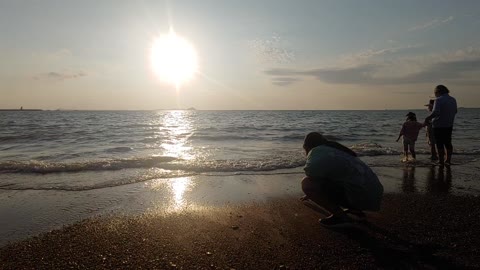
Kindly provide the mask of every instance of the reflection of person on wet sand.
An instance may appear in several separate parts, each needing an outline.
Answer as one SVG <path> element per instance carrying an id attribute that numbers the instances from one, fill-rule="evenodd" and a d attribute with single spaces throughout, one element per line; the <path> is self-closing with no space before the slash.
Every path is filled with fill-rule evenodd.
<path id="1" fill-rule="evenodd" d="M 431 167 L 427 175 L 427 183 L 426 188 L 428 192 L 447 193 L 448 193 L 451 188 L 452 184 L 451 182 L 452 180 L 452 174 L 451 169 L 448 165 L 445 169 L 445 167 Z M 438 169 L 438 173 L 437 175 L 437 171 Z"/>
<path id="2" fill-rule="evenodd" d="M 405 167 L 404 169 L 403 167 L 402 187 L 402 191 L 406 193 L 416 192 L 414 191 L 416 191 L 415 182 L 416 182 L 415 175 L 415 167 Z"/>

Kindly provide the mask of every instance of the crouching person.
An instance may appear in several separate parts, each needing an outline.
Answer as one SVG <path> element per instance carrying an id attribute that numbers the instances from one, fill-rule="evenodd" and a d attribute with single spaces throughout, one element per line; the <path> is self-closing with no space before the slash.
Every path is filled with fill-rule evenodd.
<path id="1" fill-rule="evenodd" d="M 363 162 L 358 158 L 355 152 L 348 148 L 336 142 L 329 141 L 318 132 L 311 132 L 305 138 L 303 147 L 307 155 L 307 161 L 304 169 L 306 176 L 302 182 L 302 189 L 305 195 L 302 199 L 309 199 L 322 207 L 331 213 L 329 217 L 320 219 L 320 223 L 326 227 L 339 227 L 347 225 L 354 220 L 346 214 L 349 213 L 359 216 L 365 216 L 364 211 L 379 211 L 383 193 L 383 187 L 375 173 Z"/>

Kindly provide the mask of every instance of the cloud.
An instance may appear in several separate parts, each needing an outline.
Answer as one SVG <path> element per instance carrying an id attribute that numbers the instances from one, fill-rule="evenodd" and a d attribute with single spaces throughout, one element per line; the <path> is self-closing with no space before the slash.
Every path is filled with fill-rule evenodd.
<path id="1" fill-rule="evenodd" d="M 467 78 L 470 73 L 480 72 L 480 57 L 473 59 L 452 60 L 434 63 L 427 66 L 423 70 L 400 76 L 385 76 L 382 70 L 386 68 L 386 64 L 366 64 L 353 67 L 339 68 L 322 68 L 305 70 L 285 69 L 270 69 L 265 71 L 265 74 L 272 76 L 281 76 L 289 78 L 288 83 L 280 85 L 288 85 L 298 80 L 302 77 L 312 77 L 324 82 L 332 84 L 346 84 L 369 85 L 393 85 L 404 84 L 433 83 L 449 81 L 461 81 Z M 278 85 L 278 80 L 273 79 L 271 82 Z M 472 80 L 478 83 L 480 80 Z"/>
<path id="2" fill-rule="evenodd" d="M 422 24 L 411 27 L 408 31 L 415 31 L 431 29 L 454 20 L 454 16 L 450 16 L 446 18 L 436 18 L 432 20 Z"/>
<path id="3" fill-rule="evenodd" d="M 361 64 L 370 61 L 374 58 L 378 58 L 380 57 L 383 59 L 396 55 L 403 55 L 418 51 L 418 50 L 424 46 L 420 44 L 414 45 L 407 45 L 377 49 L 369 49 L 354 53 L 346 54 L 340 56 L 339 61 L 344 64 L 353 66 Z"/>
<path id="4" fill-rule="evenodd" d="M 449 80 L 458 80 L 464 78 L 468 73 L 480 71 L 480 58 L 472 59 L 456 60 L 436 63 L 430 66 L 426 69 L 417 73 L 402 78 L 402 82 L 407 83 L 414 83 L 431 82 Z"/>
<path id="5" fill-rule="evenodd" d="M 294 68 L 271 68 L 263 71 L 272 79 L 273 84 L 281 86 L 287 86 L 304 79 L 313 78 L 329 84 L 374 85 L 395 85 L 429 83 L 452 83 L 466 85 L 474 85 L 480 83 L 480 47 L 471 47 L 438 53 L 397 53 L 403 50 L 410 50 L 420 46 L 405 46 L 375 50 L 368 50 L 345 57 L 340 57 L 338 61 L 331 66 L 306 69 Z M 283 80 L 280 78 L 288 78 Z"/>
<path id="6" fill-rule="evenodd" d="M 272 83 L 279 86 L 287 86 L 294 83 L 295 82 L 300 81 L 300 78 L 290 77 L 276 77 L 272 78 Z"/>
<path id="7" fill-rule="evenodd" d="M 287 63 L 291 62 L 295 60 L 295 56 L 293 52 L 287 48 L 286 41 L 277 35 L 273 35 L 272 37 L 265 39 L 255 39 L 248 42 L 248 47 L 254 52 L 255 56 L 260 62 L 267 63 Z"/>
<path id="8" fill-rule="evenodd" d="M 287 78 L 297 79 L 295 80 L 289 80 L 290 84 L 301 79 L 298 77 L 313 77 L 317 79 L 327 83 L 338 84 L 365 84 L 371 81 L 373 72 L 378 68 L 373 65 L 364 65 L 362 66 L 347 68 L 334 68 L 330 69 L 326 68 L 304 70 L 284 69 L 274 69 L 266 70 L 265 73 L 272 76 L 287 76 Z"/>
<path id="9" fill-rule="evenodd" d="M 71 79 L 75 79 L 87 76 L 86 72 L 81 71 L 75 72 L 58 72 L 50 71 L 52 72 L 42 73 L 35 76 L 34 77 L 35 80 L 43 80 L 62 81 Z"/>

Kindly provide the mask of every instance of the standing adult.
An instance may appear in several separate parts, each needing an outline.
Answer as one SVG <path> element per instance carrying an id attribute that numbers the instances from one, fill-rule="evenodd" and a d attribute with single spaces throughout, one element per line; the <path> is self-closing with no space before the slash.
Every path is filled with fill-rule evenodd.
<path id="1" fill-rule="evenodd" d="M 455 99 L 449 95 L 449 89 L 443 85 L 436 85 L 434 92 L 436 99 L 431 114 L 424 120 L 427 124 L 431 119 L 433 130 L 440 166 L 445 164 L 450 165 L 453 151 L 452 140 L 452 134 L 455 116 L 457 112 L 457 104 Z M 444 157 L 446 152 L 446 158 Z"/>

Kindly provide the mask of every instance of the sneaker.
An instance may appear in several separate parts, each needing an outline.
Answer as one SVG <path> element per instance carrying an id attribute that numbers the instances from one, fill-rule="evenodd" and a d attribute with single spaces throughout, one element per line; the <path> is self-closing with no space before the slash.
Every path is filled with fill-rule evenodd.
<path id="1" fill-rule="evenodd" d="M 328 216 L 330 217 L 320 219 L 319 221 L 322 226 L 329 228 L 338 228 L 350 226 L 353 224 L 353 219 L 346 215 L 337 216 L 335 215 Z"/>
<path id="2" fill-rule="evenodd" d="M 350 214 L 353 215 L 358 218 L 361 219 L 366 219 L 366 215 L 363 211 L 354 209 L 345 209 L 342 211 L 346 214 Z"/>

